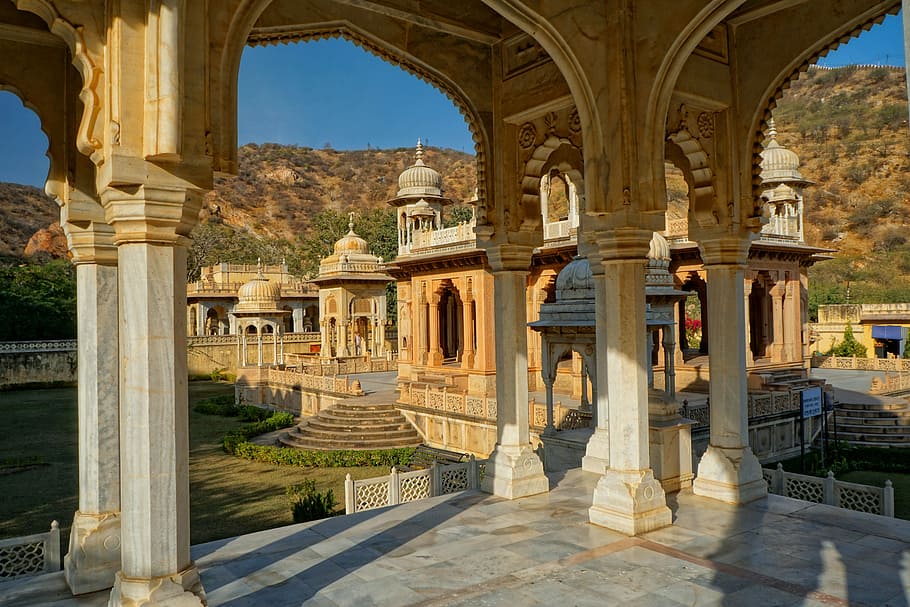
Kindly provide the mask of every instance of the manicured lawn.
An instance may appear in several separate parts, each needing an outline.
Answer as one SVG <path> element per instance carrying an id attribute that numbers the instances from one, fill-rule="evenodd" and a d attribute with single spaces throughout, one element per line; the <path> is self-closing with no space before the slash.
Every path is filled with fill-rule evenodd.
<path id="1" fill-rule="evenodd" d="M 190 386 L 190 462 L 191 540 L 193 544 L 293 523 L 290 507 L 285 497 L 285 487 L 313 477 L 319 490 L 332 489 L 343 511 L 343 479 L 349 471 L 355 479 L 388 474 L 384 467 L 306 469 L 254 463 L 231 456 L 221 451 L 220 440 L 226 432 L 241 425 L 237 419 L 198 414 L 192 411 L 193 404 L 204 398 L 233 393 L 233 385 L 193 382 Z M 0 416 L 3 432 L 0 450 L 0 539 L 46 531 L 54 518 L 60 522 L 65 541 L 73 514 L 78 505 L 78 478 L 76 393 L 74 389 L 0 392 Z M 32 467 L 15 467 L 15 460 L 28 464 L 37 461 Z"/>
<path id="2" fill-rule="evenodd" d="M 886 480 L 891 480 L 894 490 L 895 517 L 910 520 L 910 473 L 905 474 L 893 472 L 865 471 L 855 471 L 843 474 L 837 479 L 854 483 L 883 487 Z"/>

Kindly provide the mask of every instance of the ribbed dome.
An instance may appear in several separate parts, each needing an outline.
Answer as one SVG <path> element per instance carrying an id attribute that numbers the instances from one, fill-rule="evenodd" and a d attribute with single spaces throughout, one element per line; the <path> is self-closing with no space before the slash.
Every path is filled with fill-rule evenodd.
<path id="1" fill-rule="evenodd" d="M 399 186 L 398 197 L 415 196 L 421 196 L 442 197 L 442 177 L 438 172 L 424 164 L 422 144 L 418 140 L 416 151 L 416 162 L 400 174 L 398 182 Z"/>
<path id="2" fill-rule="evenodd" d="M 236 309 L 239 311 L 272 310 L 277 309 L 281 294 L 280 285 L 271 283 L 268 279 L 263 276 L 261 270 L 257 276 L 240 287 L 238 291 L 238 303 Z"/>
<path id="3" fill-rule="evenodd" d="M 761 154 L 761 177 L 764 182 L 776 182 L 805 181 L 799 170 L 800 161 L 797 154 L 781 146 L 776 139 L 777 133 L 772 119 L 769 123 L 769 142 Z"/>
<path id="4" fill-rule="evenodd" d="M 367 241 L 357 235 L 353 229 L 353 223 L 349 223 L 349 232 L 334 244 L 334 254 L 336 255 L 356 253 L 365 254 L 369 253 Z"/>
<path id="5" fill-rule="evenodd" d="M 435 218 L 436 214 L 427 201 L 420 199 L 414 206 L 409 215 L 412 217 Z"/>
<path id="6" fill-rule="evenodd" d="M 658 232 L 654 232 L 650 244 L 648 256 L 649 260 L 670 260 L 671 258 L 669 243 L 665 237 Z"/>
<path id="7" fill-rule="evenodd" d="M 556 301 L 562 301 L 588 299 L 593 300 L 595 295 L 593 278 L 589 262 L 586 257 L 576 256 L 558 275 L 556 281 Z"/>

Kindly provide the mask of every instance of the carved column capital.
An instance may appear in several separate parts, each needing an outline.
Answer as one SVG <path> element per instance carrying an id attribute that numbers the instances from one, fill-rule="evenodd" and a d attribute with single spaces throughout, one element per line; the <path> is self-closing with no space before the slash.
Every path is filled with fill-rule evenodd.
<path id="1" fill-rule="evenodd" d="M 72 261 L 75 265 L 82 264 L 94 264 L 112 266 L 117 265 L 117 251 L 114 241 L 114 228 L 105 222 L 104 211 L 99 203 L 93 200 L 74 200 L 61 206 L 61 226 L 66 236 L 69 249 L 73 256 Z"/>
<path id="2" fill-rule="evenodd" d="M 202 201 L 202 191 L 181 187 L 160 186 L 149 184 L 136 186 L 110 187 L 102 191 L 101 198 L 107 221 L 115 230 L 114 242 L 118 245 L 123 243 L 136 242 L 171 244 L 185 244 L 189 233 L 198 221 L 198 215 Z"/>
<path id="3" fill-rule="evenodd" d="M 529 271 L 534 247 L 522 244 L 501 244 L 499 245 L 492 245 L 486 249 L 488 261 L 493 272 L 514 271 Z"/>
<path id="4" fill-rule="evenodd" d="M 622 227 L 599 232 L 596 236 L 597 249 L 599 258 L 603 262 L 626 260 L 646 262 L 651 240 L 653 236 L 653 231 L 636 227 Z"/>
<path id="5" fill-rule="evenodd" d="M 699 249 L 705 268 L 709 268 L 713 266 L 733 266 L 743 268 L 747 265 L 751 243 L 750 239 L 730 236 L 714 239 L 702 240 L 698 242 Z"/>

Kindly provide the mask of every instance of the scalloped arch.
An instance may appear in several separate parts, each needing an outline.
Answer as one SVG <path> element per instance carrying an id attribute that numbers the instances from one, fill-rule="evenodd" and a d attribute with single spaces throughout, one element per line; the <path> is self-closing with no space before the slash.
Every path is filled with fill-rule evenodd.
<path id="1" fill-rule="evenodd" d="M 63 180 L 56 178 L 62 173 L 63 159 L 55 159 L 52 153 L 52 135 L 46 130 L 44 121 L 38 108 L 20 89 L 13 85 L 0 82 L 0 90 L 13 94 L 21 102 L 22 106 L 35 114 L 38 119 L 40 128 L 47 141 L 47 148 L 44 155 L 48 158 L 48 173 L 46 178 L 45 189 L 46 193 L 54 198 L 58 205 L 62 204 L 65 193 L 63 189 Z"/>
<path id="2" fill-rule="evenodd" d="M 802 58 L 798 58 L 792 63 L 790 68 L 782 71 L 782 76 L 769 86 L 768 102 L 764 107 L 758 109 L 752 121 L 753 126 L 751 140 L 751 151 L 752 181 L 753 199 L 758 200 L 761 188 L 761 154 L 764 148 L 765 133 L 768 127 L 768 122 L 777 103 L 787 89 L 820 58 L 825 56 L 831 51 L 857 37 L 864 32 L 881 23 L 887 15 L 896 14 L 900 8 L 899 4 L 864 21 L 852 29 L 846 34 L 837 36 L 831 41 L 823 44 L 811 50 Z"/>
<path id="3" fill-rule="evenodd" d="M 100 99 L 96 92 L 102 72 L 88 53 L 83 29 L 74 26 L 63 18 L 49 0 L 14 0 L 17 9 L 33 13 L 45 21 L 51 33 L 61 38 L 69 48 L 72 59 L 72 65 L 76 68 L 82 79 L 82 87 L 78 96 L 83 104 L 83 115 L 76 132 L 76 146 L 79 151 L 90 158 L 97 166 L 102 160 L 101 150 L 102 144 L 94 135 L 100 111 Z"/>
<path id="4" fill-rule="evenodd" d="M 687 129 L 683 128 L 667 136 L 666 151 L 666 158 L 682 170 L 689 188 L 690 212 L 700 227 L 705 228 L 717 225 L 718 220 L 714 212 L 717 198 L 714 185 L 714 175 L 710 165 L 708 155 L 698 140 Z"/>
<path id="5" fill-rule="evenodd" d="M 521 208 L 525 210 L 523 215 L 525 223 L 542 222 L 540 199 L 541 178 L 552 168 L 558 168 L 567 175 L 574 185 L 580 200 L 584 200 L 584 166 L 582 153 L 569 139 L 552 136 L 536 147 L 532 155 L 526 163 L 521 182 Z"/>
<path id="6" fill-rule="evenodd" d="M 229 27 L 228 41 L 222 61 L 222 77 L 227 79 L 221 84 L 228 101 L 227 112 L 236 119 L 237 80 L 241 54 L 246 45 L 274 45 L 340 37 L 429 84 L 445 95 L 455 106 L 465 119 L 472 136 L 476 158 L 478 197 L 478 207 L 483 208 L 487 190 L 486 177 L 486 162 L 489 138 L 479 117 L 479 113 L 460 88 L 415 58 L 347 22 L 339 22 L 328 25 L 324 23 L 290 33 L 250 35 L 256 21 L 272 0 L 249 0 L 236 14 Z"/>

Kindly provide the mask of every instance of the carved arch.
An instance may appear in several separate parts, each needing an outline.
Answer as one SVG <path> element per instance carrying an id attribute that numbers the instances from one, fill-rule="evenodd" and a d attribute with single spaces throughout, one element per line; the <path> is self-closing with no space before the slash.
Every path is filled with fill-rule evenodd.
<path id="1" fill-rule="evenodd" d="M 521 225 L 515 227 L 525 230 L 539 230 L 542 223 L 540 197 L 540 188 L 541 178 L 553 168 L 557 168 L 570 179 L 576 190 L 581 207 L 584 200 L 584 163 L 581 150 L 565 138 L 551 136 L 535 149 L 529 160 L 526 162 L 521 183 Z"/>
<path id="2" fill-rule="evenodd" d="M 273 0 L 248 0 L 236 11 L 230 25 L 221 64 L 221 131 L 230 135 L 221 139 L 219 148 L 216 153 L 220 160 L 220 169 L 236 173 L 236 130 L 225 128 L 227 117 L 237 117 L 237 80 L 242 52 L 246 45 L 283 44 L 333 38 L 343 38 L 379 58 L 403 70 L 434 87 L 448 98 L 464 117 L 471 133 L 475 149 L 478 193 L 477 218 L 478 225 L 486 223 L 486 161 L 490 138 L 480 118 L 480 113 L 465 93 L 456 83 L 415 57 L 347 21 L 315 24 L 307 28 L 289 33 L 264 34 L 251 38 L 252 27 Z"/>
<path id="3" fill-rule="evenodd" d="M 764 149 L 764 142 L 769 121 L 778 101 L 789 87 L 818 60 L 839 47 L 879 24 L 890 14 L 897 14 L 902 4 L 896 0 L 890 8 L 878 9 L 870 9 L 872 14 L 861 17 L 858 23 L 849 24 L 843 33 L 835 31 L 825 42 L 810 48 L 804 53 L 789 63 L 770 84 L 763 98 L 768 100 L 765 105 L 756 109 L 751 119 L 750 140 L 753 200 L 759 200 L 761 189 L 761 154 Z"/>
<path id="4" fill-rule="evenodd" d="M 69 49 L 72 59 L 72 64 L 78 71 L 82 79 L 82 87 L 78 96 L 83 104 L 83 114 L 76 133 L 76 148 L 83 154 L 88 156 L 96 166 L 103 160 L 101 150 L 103 143 L 97 136 L 98 120 L 102 108 L 98 92 L 99 84 L 103 73 L 90 54 L 86 42 L 84 27 L 76 27 L 63 18 L 50 0 L 15 0 L 17 9 L 35 14 L 45 21 L 51 33 L 62 39 Z"/>
<path id="5" fill-rule="evenodd" d="M 699 141 L 685 127 L 667 136 L 665 148 L 665 157 L 682 171 L 689 189 L 689 217 L 694 218 L 700 227 L 705 228 L 716 226 L 719 222 L 714 209 L 717 199 L 714 182 L 714 174 L 711 168 L 708 155 Z"/>
<path id="6" fill-rule="evenodd" d="M 49 168 L 45 186 L 46 193 L 54 198 L 60 206 L 65 199 L 64 181 L 60 176 L 64 175 L 65 159 L 56 157 L 53 151 L 55 147 L 55 139 L 52 134 L 47 128 L 45 121 L 39 108 L 17 86 L 4 82 L 0 82 L 0 91 L 8 92 L 16 96 L 25 108 L 31 111 L 38 117 L 40 128 L 47 140 L 48 144 L 45 154 L 49 162 Z"/>

